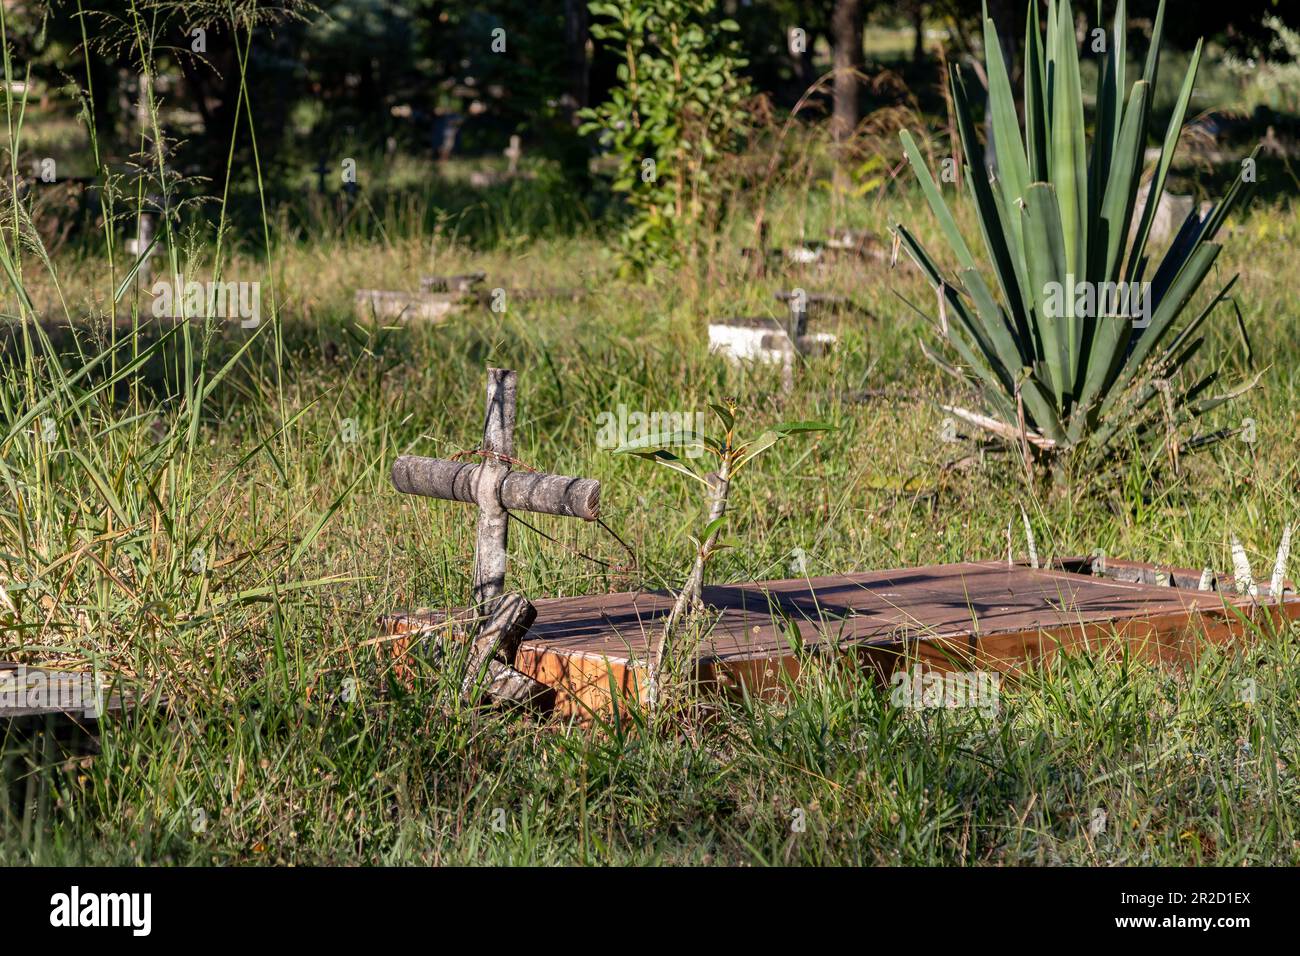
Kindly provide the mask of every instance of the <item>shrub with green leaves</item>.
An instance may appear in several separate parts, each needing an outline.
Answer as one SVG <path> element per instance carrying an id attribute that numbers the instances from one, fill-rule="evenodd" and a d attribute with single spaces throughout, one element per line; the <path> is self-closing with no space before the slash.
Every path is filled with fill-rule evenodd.
<path id="1" fill-rule="evenodd" d="M 631 221 L 623 237 L 625 258 L 640 266 L 657 259 L 677 259 L 689 231 L 719 194 L 713 171 L 718 160 L 743 140 L 748 120 L 742 105 L 753 93 L 740 71 L 746 65 L 734 36 L 738 28 L 733 20 L 715 18 L 716 0 L 615 0 L 591 3 L 593 37 L 620 49 L 619 82 L 606 102 L 582 112 L 582 133 L 596 132 L 617 161 L 612 188 L 631 206 Z"/>
<path id="2" fill-rule="evenodd" d="M 1035 3 L 1031 2 L 1025 47 L 1023 125 L 993 22 L 985 18 L 984 49 L 996 172 L 990 172 L 978 134 L 979 114 L 959 70 L 952 66 L 949 78 L 967 186 L 979 221 L 983 257 L 968 245 L 910 134 L 901 133 L 907 156 L 956 262 L 956 272 L 945 272 L 905 226 L 895 226 L 895 235 L 937 292 L 942 335 L 960 360 L 955 365 L 930 355 L 942 368 L 977 386 L 987 407 L 981 413 L 953 410 L 1003 439 L 1032 450 L 1036 460 L 1096 467 L 1135 445 L 1154 455 L 1177 453 L 1223 436 L 1192 434 L 1195 419 L 1249 387 L 1206 397 L 1218 373 L 1191 376 L 1189 363 L 1206 341 L 1201 329 L 1237 280 L 1234 275 L 1199 312 L 1189 307 L 1222 250 L 1216 239 L 1226 218 L 1253 190 L 1253 155 L 1222 201 L 1203 215 L 1193 209 L 1161 258 L 1151 251 L 1152 228 L 1194 85 L 1203 46 L 1197 44 L 1150 175 L 1148 201 L 1139 208 L 1165 6 L 1160 4 L 1142 77 L 1127 87 L 1126 3 L 1119 2 L 1097 85 L 1089 145 L 1073 12 L 1068 0 L 1051 0 L 1044 40 Z M 1110 309 L 1130 288 L 1140 297 L 1141 310 Z"/>

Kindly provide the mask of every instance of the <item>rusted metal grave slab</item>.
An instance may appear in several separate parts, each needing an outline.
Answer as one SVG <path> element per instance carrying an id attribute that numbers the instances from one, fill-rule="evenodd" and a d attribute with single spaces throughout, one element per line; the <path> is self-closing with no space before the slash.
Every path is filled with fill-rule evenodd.
<path id="1" fill-rule="evenodd" d="M 696 650 L 698 679 L 719 689 L 765 693 L 781 688 L 783 674 L 797 676 L 803 653 L 818 651 L 848 656 L 884 677 L 910 660 L 942 670 L 982 668 L 1004 671 L 1049 659 L 1062 650 L 1127 646 L 1134 655 L 1148 661 L 1191 661 L 1202 646 L 1239 640 L 1249 622 L 1264 615 L 1300 619 L 1300 599 L 1288 585 L 1279 604 L 1265 592 L 1254 598 L 1230 592 L 1231 578 L 1220 577 L 1216 583 L 1225 590 L 1197 590 L 1199 572 L 1111 560 L 1102 575 L 1089 574 L 1086 558 L 1039 569 L 997 561 L 970 562 L 803 579 L 780 580 L 705 587 L 704 600 L 717 618 Z M 610 709 L 612 694 L 645 699 L 647 646 L 672 604 L 665 592 L 621 592 L 610 594 L 536 600 L 537 617 L 516 654 L 515 669 L 553 688 L 557 713 L 577 716 Z M 412 633 L 440 617 L 415 614 L 388 619 L 390 631 Z"/>

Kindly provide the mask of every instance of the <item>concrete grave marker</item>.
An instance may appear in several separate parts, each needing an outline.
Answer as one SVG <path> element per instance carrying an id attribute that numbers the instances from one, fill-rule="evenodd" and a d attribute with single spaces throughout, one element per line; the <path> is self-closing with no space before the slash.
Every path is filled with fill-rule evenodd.
<path id="1" fill-rule="evenodd" d="M 370 289 L 356 290 L 354 302 L 358 320 L 364 322 L 374 317 L 384 321 L 400 321 L 439 322 L 472 306 L 481 306 L 496 312 L 504 311 L 501 304 L 548 301 L 576 301 L 586 295 L 586 289 L 579 287 L 506 288 L 502 287 L 489 288 L 484 271 L 463 274 L 420 277 L 420 292 Z"/>
<path id="2" fill-rule="evenodd" d="M 124 250 L 135 259 L 142 257 L 137 274 L 137 281 L 146 288 L 151 284 L 152 274 L 151 260 L 155 252 L 155 212 L 146 206 L 139 211 L 137 233 L 135 238 L 127 240 Z"/>
<path id="3" fill-rule="evenodd" d="M 503 155 L 507 156 L 508 164 L 507 176 L 512 177 L 516 175 L 518 170 L 518 162 L 522 155 L 521 143 L 519 135 L 512 135 L 509 142 L 509 146 L 503 151 Z"/>
<path id="4" fill-rule="evenodd" d="M 793 385 L 793 368 L 796 358 L 822 355 L 832 350 L 836 342 L 836 336 L 830 333 L 811 333 L 807 330 L 809 297 L 801 288 L 782 294 L 789 310 L 786 321 L 765 317 L 732 317 L 711 321 L 708 327 L 710 351 L 737 362 L 779 363 L 782 367 L 783 390 L 789 391 Z"/>

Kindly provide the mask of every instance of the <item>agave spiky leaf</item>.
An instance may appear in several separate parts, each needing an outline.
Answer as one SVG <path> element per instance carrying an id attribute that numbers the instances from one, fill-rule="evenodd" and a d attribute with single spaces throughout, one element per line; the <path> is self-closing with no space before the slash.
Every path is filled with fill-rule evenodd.
<path id="1" fill-rule="evenodd" d="M 951 68 L 949 79 L 967 186 L 979 224 L 983 256 L 978 260 L 909 132 L 901 133 L 904 148 L 955 263 L 949 274 L 901 224 L 894 234 L 937 292 L 942 316 L 942 334 L 960 358 L 962 374 L 978 383 L 993 416 L 989 430 L 1002 437 L 1019 432 L 1018 419 L 1035 438 L 1034 447 L 1055 454 L 1086 450 L 1088 461 L 1102 460 L 1136 437 L 1157 435 L 1160 427 L 1182 426 L 1239 393 L 1239 388 L 1209 400 L 1200 396 L 1218 377 L 1212 373 L 1189 386 L 1177 384 L 1206 340 L 1196 333 L 1227 295 L 1236 277 L 1194 318 L 1188 309 L 1222 249 L 1215 239 L 1228 215 L 1249 197 L 1254 184 L 1240 178 L 1210 213 L 1189 215 L 1148 280 L 1152 225 L 1166 184 L 1194 86 L 1202 48 L 1197 44 L 1150 174 L 1143 176 L 1165 8 L 1161 0 L 1141 78 L 1127 86 L 1127 2 L 1117 2 L 1109 44 L 1098 77 L 1092 141 L 1089 145 L 1073 12 L 1069 0 L 1049 0 L 1045 37 L 1040 28 L 1037 3 L 1030 3 L 1025 49 L 1022 125 L 996 28 L 986 15 L 984 39 L 992 147 L 988 152 L 979 140 L 980 123 L 959 69 Z M 1137 316 L 1074 308 L 1076 287 L 1091 291 L 1093 305 L 1113 304 L 1117 282 L 1147 307 Z M 1150 181 L 1146 203 L 1137 202 L 1143 179 Z M 926 350 L 946 371 L 954 367 Z"/>

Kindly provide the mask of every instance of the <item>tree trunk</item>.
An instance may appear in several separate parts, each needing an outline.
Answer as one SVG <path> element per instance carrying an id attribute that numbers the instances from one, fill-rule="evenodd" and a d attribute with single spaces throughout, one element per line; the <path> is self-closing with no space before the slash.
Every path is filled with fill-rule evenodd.
<path id="1" fill-rule="evenodd" d="M 922 64 L 925 55 L 924 46 L 924 20 L 925 6 L 922 0 L 913 0 L 912 9 L 912 19 L 914 31 L 914 44 L 912 56 L 913 66 L 918 67 Z"/>
<path id="2" fill-rule="evenodd" d="M 858 103 L 859 75 L 863 62 L 863 12 L 861 0 L 835 0 L 831 21 L 834 75 L 833 92 L 832 136 L 838 144 L 852 137 L 858 121 Z"/>
<path id="3" fill-rule="evenodd" d="M 179 52 L 176 59 L 182 73 L 186 98 L 203 122 L 201 146 L 193 151 L 202 169 L 218 183 L 222 182 L 229 147 L 239 119 L 239 65 L 232 37 L 215 24 L 207 32 L 207 52 L 201 56 L 190 55 L 188 48 Z M 261 143 L 262 148 L 269 148 L 271 143 Z"/>
<path id="4" fill-rule="evenodd" d="M 589 25 L 588 9 L 584 0 L 565 0 L 565 43 L 568 77 L 568 95 L 572 102 L 565 105 L 571 125 L 576 127 L 581 122 L 577 117 L 577 111 L 587 106 L 589 98 L 589 66 L 587 52 Z"/>
<path id="5" fill-rule="evenodd" d="M 589 15 L 586 0 L 564 0 L 564 57 L 565 91 L 560 98 L 560 111 L 554 122 L 543 126 L 541 139 L 543 152 L 558 161 L 565 178 L 579 195 L 587 195 L 592 189 L 590 166 L 590 141 L 576 133 L 582 121 L 578 113 L 590 104 Z"/>
<path id="6" fill-rule="evenodd" d="M 804 25 L 799 27 L 805 31 L 802 49 L 797 50 L 792 47 L 792 37 L 788 29 L 783 39 L 789 58 L 793 79 L 794 88 L 788 91 L 796 101 L 813 85 L 817 78 L 814 56 L 814 51 L 817 35 L 810 26 Z"/>
<path id="7" fill-rule="evenodd" d="M 92 86 L 91 99 L 94 115 L 95 130 L 101 153 L 113 148 L 116 142 L 116 131 L 113 104 L 117 94 L 117 71 L 99 55 L 93 53 L 89 58 L 90 81 Z M 98 175 L 101 171 L 97 169 L 94 174 Z"/>

